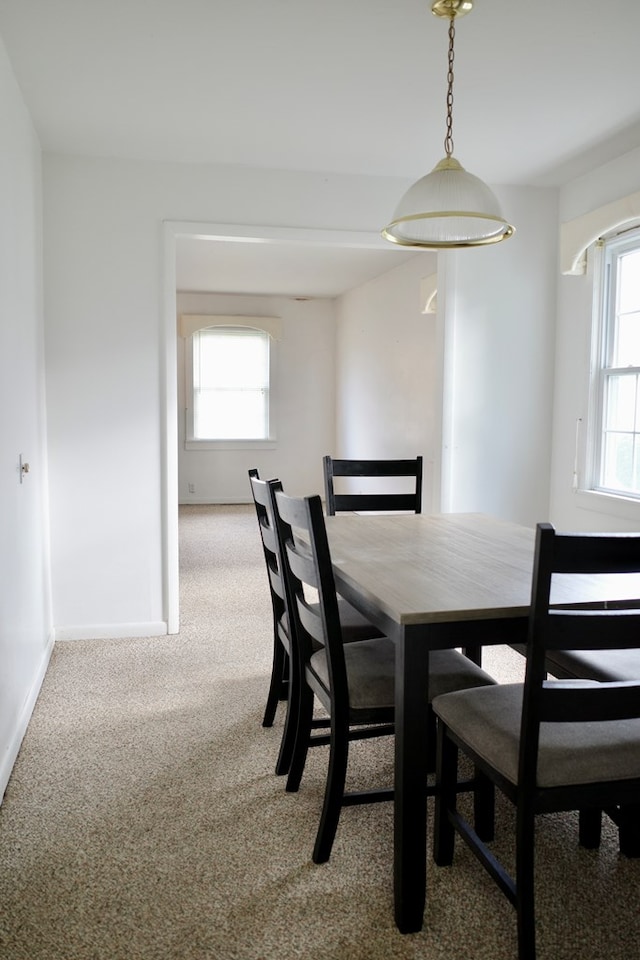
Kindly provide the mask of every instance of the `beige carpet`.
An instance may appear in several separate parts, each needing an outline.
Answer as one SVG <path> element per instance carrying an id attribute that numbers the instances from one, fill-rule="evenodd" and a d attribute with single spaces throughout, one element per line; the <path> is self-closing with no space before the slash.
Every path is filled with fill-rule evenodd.
<path id="1" fill-rule="evenodd" d="M 326 749 L 313 750 L 299 795 L 287 795 L 273 771 L 281 730 L 281 711 L 271 731 L 260 727 L 271 656 L 270 611 L 265 572 L 253 507 L 191 507 L 181 509 L 182 631 L 172 638 L 59 643 L 0 811 L 0 957 L 5 960 L 409 960 L 515 960 L 515 914 L 463 846 L 458 846 L 453 868 L 439 869 L 428 862 L 429 900 L 424 931 L 404 937 L 394 927 L 392 907 L 392 809 L 388 804 L 344 810 L 330 863 L 319 867 L 309 861 L 324 784 Z M 583 851 L 576 844 L 576 820 L 572 814 L 543 818 L 538 835 L 539 960 L 629 960 L 640 956 L 639 862 L 619 858 L 615 832 L 607 825 L 601 851 Z M 370 785 L 391 780 L 391 741 L 356 743 L 352 750 L 351 781 Z M 486 654 L 486 668 L 503 680 L 520 674 L 521 659 L 509 649 L 495 648 Z M 496 850 L 510 856 L 513 821 L 510 810 L 500 803 Z"/>

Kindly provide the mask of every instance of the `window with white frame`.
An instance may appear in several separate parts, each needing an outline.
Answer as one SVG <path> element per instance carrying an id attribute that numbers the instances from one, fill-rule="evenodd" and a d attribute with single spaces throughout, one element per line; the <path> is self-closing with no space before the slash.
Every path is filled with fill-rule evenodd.
<path id="1" fill-rule="evenodd" d="M 606 240 L 601 250 L 597 344 L 594 354 L 593 413 L 591 428 L 592 450 L 592 490 L 640 499 L 640 227 Z"/>
<path id="2" fill-rule="evenodd" d="M 192 336 L 190 366 L 192 389 L 191 413 L 188 432 L 190 440 L 267 440 L 270 435 L 270 336 L 266 331 L 243 326 L 234 327 L 230 325 L 196 330 Z"/>

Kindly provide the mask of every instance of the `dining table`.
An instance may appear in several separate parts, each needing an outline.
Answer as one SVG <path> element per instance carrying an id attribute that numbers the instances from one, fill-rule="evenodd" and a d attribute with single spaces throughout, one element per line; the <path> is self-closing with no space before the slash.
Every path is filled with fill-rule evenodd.
<path id="1" fill-rule="evenodd" d="M 526 644 L 534 554 L 535 529 L 482 514 L 450 514 L 338 515 L 325 518 L 337 591 L 396 643 L 394 793 L 394 908 L 396 925 L 403 934 L 422 929 L 427 895 L 427 797 L 429 793 L 427 755 L 429 651 L 447 648 L 479 648 L 488 644 Z M 551 599 L 559 605 L 607 603 L 626 595 L 639 595 L 638 581 L 626 588 L 613 590 L 612 579 L 605 576 L 557 577 Z"/>

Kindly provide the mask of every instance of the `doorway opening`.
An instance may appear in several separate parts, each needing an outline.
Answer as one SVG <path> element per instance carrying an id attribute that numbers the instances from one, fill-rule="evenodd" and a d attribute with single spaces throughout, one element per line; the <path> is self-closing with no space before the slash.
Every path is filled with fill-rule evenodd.
<path id="1" fill-rule="evenodd" d="M 197 244 L 213 256 L 212 264 L 218 262 L 212 273 L 210 293 L 333 297 L 390 269 L 416 253 L 389 246 L 377 233 L 168 221 L 163 224 L 163 248 L 164 266 L 161 370 L 163 411 L 162 464 L 162 505 L 163 607 L 168 633 L 177 633 L 179 629 L 178 451 L 177 310 L 178 289 L 177 258 L 179 247 Z M 250 261 L 252 265 L 250 273 L 245 263 Z"/>

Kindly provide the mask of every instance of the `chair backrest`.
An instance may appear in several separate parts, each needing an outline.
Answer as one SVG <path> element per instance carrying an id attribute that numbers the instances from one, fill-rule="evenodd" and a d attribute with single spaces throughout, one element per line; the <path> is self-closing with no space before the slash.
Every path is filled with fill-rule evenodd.
<path id="1" fill-rule="evenodd" d="M 267 481 L 261 480 L 257 469 L 253 468 L 248 471 L 252 494 L 256 511 L 270 586 L 271 596 L 275 621 L 278 622 L 285 611 L 285 587 L 282 575 L 282 567 L 279 555 L 279 545 L 276 532 L 273 514 L 272 499 Z M 279 480 L 272 480 L 274 489 L 283 489 Z"/>
<path id="2" fill-rule="evenodd" d="M 319 643 L 326 648 L 330 689 L 326 692 L 330 696 L 333 712 L 348 711 L 348 688 L 341 627 L 336 589 L 321 499 L 318 495 L 302 498 L 289 497 L 270 482 L 273 499 L 276 528 L 282 544 L 284 574 L 288 595 L 290 615 L 293 619 L 302 661 L 306 663 Z"/>
<path id="3" fill-rule="evenodd" d="M 422 505 L 422 478 L 423 468 L 422 455 L 413 459 L 375 460 L 335 459 L 327 455 L 323 459 L 326 508 L 328 516 L 338 512 L 349 511 L 408 511 L 420 513 Z M 388 493 L 376 492 L 336 493 L 334 487 L 334 477 L 381 478 L 410 477 L 416 479 L 411 492 Z"/>
<path id="4" fill-rule="evenodd" d="M 522 717 L 520 756 L 520 783 L 530 788 L 535 782 L 540 723 L 584 722 L 618 720 L 640 717 L 640 681 L 595 683 L 587 686 L 575 681 L 546 681 L 545 661 L 548 651 L 571 650 L 596 650 L 640 648 L 640 613 L 637 597 L 630 597 L 628 602 L 618 599 L 608 608 L 603 595 L 603 604 L 565 607 L 552 606 L 550 601 L 554 579 L 557 575 L 581 577 L 606 573 L 610 585 L 613 576 L 640 572 L 640 534 L 558 534 L 550 523 L 537 524 Z"/>

